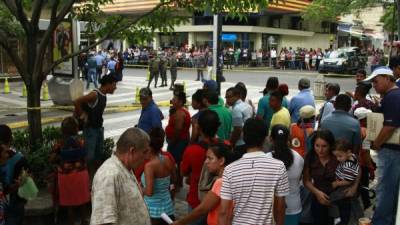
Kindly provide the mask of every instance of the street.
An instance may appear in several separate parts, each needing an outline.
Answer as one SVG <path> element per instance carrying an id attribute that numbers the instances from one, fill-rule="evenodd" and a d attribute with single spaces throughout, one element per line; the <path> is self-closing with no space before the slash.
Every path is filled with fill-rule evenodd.
<path id="1" fill-rule="evenodd" d="M 123 81 L 118 83 L 116 92 L 112 95 L 108 95 L 107 105 L 115 110 L 111 112 L 107 112 L 104 117 L 105 136 L 117 139 L 122 132 L 128 128 L 134 126 L 138 121 L 140 114 L 140 110 L 126 111 L 124 106 L 130 106 L 135 100 L 135 92 L 137 87 L 141 88 L 146 86 L 147 82 L 145 79 L 146 73 L 146 69 L 126 69 L 124 72 L 124 77 Z M 315 80 L 318 74 L 316 72 L 270 70 L 266 71 L 256 70 L 243 70 L 239 67 L 238 71 L 223 71 L 227 81 L 222 84 L 221 96 L 224 98 L 226 89 L 233 86 L 240 81 L 246 84 L 248 91 L 248 96 L 255 104 L 263 94 L 260 93 L 263 89 L 269 76 L 278 76 L 280 83 L 287 83 L 289 87 L 289 99 L 298 92 L 297 87 L 297 83 L 300 78 L 305 77 L 309 78 L 312 84 Z M 26 106 L 26 98 L 20 97 L 22 94 L 22 82 L 10 82 L 11 94 L 0 94 L 0 123 L 10 124 L 12 127 L 21 128 L 26 125 L 26 109 L 22 109 Z M 192 70 L 180 70 L 178 73 L 178 79 L 176 83 L 181 83 L 185 82 L 189 101 L 192 94 L 198 89 L 202 87 L 201 81 L 195 81 L 196 77 L 196 71 Z M 45 125 L 51 125 L 58 126 L 60 118 L 71 115 L 72 107 L 69 109 L 58 110 L 52 109 L 42 109 L 42 115 Z M 327 77 L 325 82 L 338 82 L 342 87 L 341 91 L 354 91 L 354 80 L 350 77 Z M 156 102 L 164 102 L 169 101 L 172 97 L 172 92 L 166 87 L 153 89 L 153 97 Z M 161 109 L 166 119 L 162 120 L 165 126 L 168 119 L 168 107 L 163 106 Z M 49 107 L 54 104 L 50 101 L 42 101 L 42 107 Z M 120 108 L 113 108 L 120 105 Z M 14 106 L 19 109 L 13 109 Z"/>

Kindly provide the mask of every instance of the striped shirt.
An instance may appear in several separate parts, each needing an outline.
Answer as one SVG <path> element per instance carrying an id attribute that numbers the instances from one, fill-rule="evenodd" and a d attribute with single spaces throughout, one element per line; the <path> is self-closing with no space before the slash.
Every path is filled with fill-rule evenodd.
<path id="1" fill-rule="evenodd" d="M 221 190 L 221 198 L 227 200 L 233 200 L 235 203 L 232 224 L 249 225 L 259 225 L 272 224 L 272 205 L 274 196 L 283 197 L 289 195 L 289 187 L 288 176 L 284 164 L 280 161 L 266 155 L 264 152 L 259 151 L 245 154 L 242 158 L 226 167 L 223 174 L 223 182 Z"/>
<path id="2" fill-rule="evenodd" d="M 345 162 L 341 162 L 337 167 L 335 172 L 337 179 L 342 180 L 350 181 L 354 181 L 358 175 L 359 171 L 359 164 L 357 159 L 355 155 L 353 154 L 351 160 L 346 160 Z"/>

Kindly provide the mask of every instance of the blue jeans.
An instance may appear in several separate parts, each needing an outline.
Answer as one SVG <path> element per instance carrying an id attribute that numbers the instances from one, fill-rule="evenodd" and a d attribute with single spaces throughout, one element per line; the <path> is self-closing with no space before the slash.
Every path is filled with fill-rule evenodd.
<path id="1" fill-rule="evenodd" d="M 188 145 L 189 141 L 187 140 L 180 140 L 177 142 L 173 144 L 170 143 L 168 139 L 167 142 L 168 144 L 167 151 L 171 153 L 175 160 L 179 168 L 180 163 L 182 160 L 182 158 L 184 151 Z"/>
<path id="2" fill-rule="evenodd" d="M 374 214 L 372 220 L 372 224 L 377 225 L 394 225 L 395 221 L 396 211 L 396 206 L 398 201 L 398 197 L 400 178 L 400 151 L 392 150 L 388 148 L 382 148 L 378 153 L 377 169 L 378 175 L 378 184 L 376 192 L 376 206 Z"/>
<path id="3" fill-rule="evenodd" d="M 103 127 L 99 128 L 92 128 L 88 127 L 83 129 L 83 134 L 85 146 L 87 150 L 87 157 L 89 162 L 98 161 L 102 160 L 103 153 L 104 135 L 104 129 Z"/>
<path id="4" fill-rule="evenodd" d="M 96 69 L 89 69 L 87 79 L 87 83 L 86 88 L 89 89 L 90 84 L 92 81 L 96 89 L 98 86 L 98 82 L 97 84 L 98 80 L 97 73 Z"/>
<path id="5" fill-rule="evenodd" d="M 288 225 L 299 225 L 300 217 L 301 217 L 301 213 L 297 213 L 299 214 L 287 215 L 285 215 L 285 219 L 284 221 L 285 223 L 283 224 Z"/>

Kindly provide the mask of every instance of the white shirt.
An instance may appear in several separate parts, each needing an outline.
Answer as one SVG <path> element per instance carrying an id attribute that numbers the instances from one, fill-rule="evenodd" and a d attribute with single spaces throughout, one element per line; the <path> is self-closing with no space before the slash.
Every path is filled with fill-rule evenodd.
<path id="1" fill-rule="evenodd" d="M 299 213 L 302 211 L 302 207 L 300 195 L 300 182 L 301 180 L 304 163 L 304 159 L 302 158 L 300 154 L 293 150 L 291 150 L 293 155 L 293 163 L 289 168 L 288 172 L 287 170 L 289 182 L 289 195 L 285 197 L 286 207 L 286 215 L 294 215 Z M 270 152 L 266 154 L 270 157 L 272 157 L 272 153 Z"/>
<path id="2" fill-rule="evenodd" d="M 277 53 L 276 50 L 271 50 L 270 54 L 271 56 L 271 58 L 276 58 L 277 57 Z"/>

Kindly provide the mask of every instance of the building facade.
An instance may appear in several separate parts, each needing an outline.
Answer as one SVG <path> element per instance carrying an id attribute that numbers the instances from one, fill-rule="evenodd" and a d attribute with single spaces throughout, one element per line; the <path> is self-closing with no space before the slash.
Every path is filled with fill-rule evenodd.
<path id="1" fill-rule="evenodd" d="M 229 46 L 249 49 L 254 50 L 262 49 L 267 50 L 273 47 L 279 49 L 285 47 L 300 48 L 317 48 L 326 49 L 331 47 L 333 41 L 336 37 L 336 24 L 326 23 L 315 23 L 302 21 L 301 12 L 310 4 L 310 0 L 287 0 L 281 1 L 277 4 L 270 3 L 267 9 L 263 10 L 259 13 L 248 13 L 247 20 L 229 19 L 223 19 L 222 35 L 223 46 Z M 157 32 L 149 45 L 154 48 L 164 47 L 203 46 L 212 46 L 213 17 L 210 13 L 204 12 L 197 12 L 192 15 L 188 23 L 174 27 L 174 33 L 168 34 Z M 150 10 L 160 1 L 156 0 L 114 0 L 114 4 L 104 7 L 103 10 L 108 13 L 129 14 L 139 13 Z M 124 48 L 133 43 L 124 42 Z"/>

